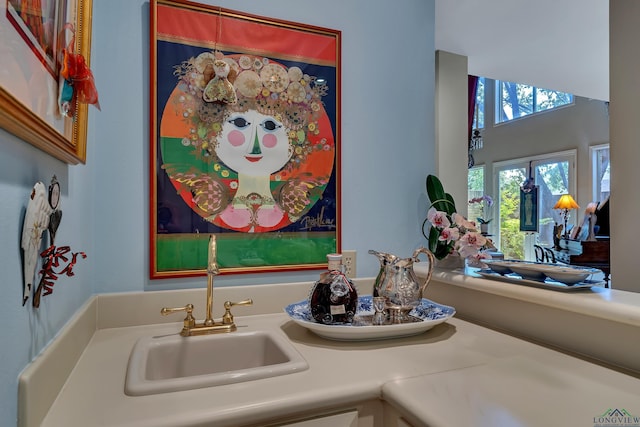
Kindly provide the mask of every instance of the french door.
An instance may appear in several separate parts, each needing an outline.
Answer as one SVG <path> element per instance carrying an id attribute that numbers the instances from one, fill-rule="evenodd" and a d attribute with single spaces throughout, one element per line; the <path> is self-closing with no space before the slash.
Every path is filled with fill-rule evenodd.
<path id="1" fill-rule="evenodd" d="M 552 208 L 562 194 L 570 194 L 576 198 L 576 150 L 561 152 L 527 158 L 516 159 L 494 163 L 494 194 L 497 194 L 497 216 L 499 223 L 496 242 L 498 247 L 504 254 L 505 258 L 516 259 L 535 260 L 533 245 L 538 244 L 550 247 L 553 243 L 553 232 L 554 224 L 563 222 L 559 211 Z M 538 194 L 537 218 L 538 232 L 520 232 L 520 189 L 530 175 L 533 179 L 533 183 L 537 186 Z M 574 219 L 578 212 L 571 212 Z"/>

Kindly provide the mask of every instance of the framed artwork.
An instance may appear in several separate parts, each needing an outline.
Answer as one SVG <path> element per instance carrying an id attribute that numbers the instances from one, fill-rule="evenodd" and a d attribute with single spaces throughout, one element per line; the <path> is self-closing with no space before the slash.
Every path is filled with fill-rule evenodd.
<path id="1" fill-rule="evenodd" d="M 521 189 L 520 192 L 520 231 L 531 232 L 538 232 L 538 193 L 539 187 L 536 185 L 526 191 Z"/>
<path id="2" fill-rule="evenodd" d="M 317 269 L 326 267 L 326 254 L 340 251 L 340 55 L 341 33 L 335 30 L 247 14 L 242 12 L 180 0 L 151 0 L 151 17 L 150 212 L 150 275 L 151 279 L 205 275 L 208 235 L 216 234 L 218 262 L 221 274 Z"/>
<path id="3" fill-rule="evenodd" d="M 69 164 L 85 163 L 86 157 L 87 104 L 77 104 L 72 118 L 61 114 L 58 106 L 59 84 L 59 73 L 63 48 L 72 48 L 74 53 L 79 53 L 89 62 L 91 34 L 92 0 L 0 0 L 0 33 L 2 41 L 2 67 L 4 72 L 0 72 L 0 127 L 55 157 Z"/>

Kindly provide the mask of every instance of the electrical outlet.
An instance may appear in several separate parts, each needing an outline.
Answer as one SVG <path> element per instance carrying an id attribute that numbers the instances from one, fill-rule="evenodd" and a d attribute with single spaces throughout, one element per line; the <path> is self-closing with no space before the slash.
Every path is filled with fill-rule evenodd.
<path id="1" fill-rule="evenodd" d="M 342 260 L 344 267 L 344 272 L 347 277 L 352 278 L 356 277 L 356 250 L 342 250 Z"/>

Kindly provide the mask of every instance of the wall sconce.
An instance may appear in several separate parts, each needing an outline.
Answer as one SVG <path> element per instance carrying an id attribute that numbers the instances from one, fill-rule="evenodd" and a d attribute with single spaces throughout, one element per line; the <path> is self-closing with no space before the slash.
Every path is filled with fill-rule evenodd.
<path id="1" fill-rule="evenodd" d="M 563 194 L 559 199 L 553 208 L 554 209 L 559 209 L 562 211 L 562 215 L 564 219 L 564 225 L 563 234 L 565 238 L 568 238 L 569 234 L 567 230 L 568 219 L 569 215 L 569 210 L 574 209 L 578 209 L 579 205 L 575 201 L 572 196 L 568 194 Z"/>

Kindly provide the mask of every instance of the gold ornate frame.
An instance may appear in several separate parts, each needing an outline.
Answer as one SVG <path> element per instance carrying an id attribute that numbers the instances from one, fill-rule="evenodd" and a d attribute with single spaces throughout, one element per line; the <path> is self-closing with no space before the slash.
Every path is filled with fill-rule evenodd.
<path id="1" fill-rule="evenodd" d="M 15 81 L 0 81 L 0 127 L 58 159 L 69 164 L 86 163 L 86 144 L 88 104 L 77 104 L 75 118 L 55 117 L 49 114 L 43 114 L 25 102 L 14 88 L 19 87 L 18 80 L 26 76 L 15 73 L 9 77 Z M 47 70 L 45 66 L 32 58 L 28 58 L 33 52 L 13 27 L 7 18 L 7 0 L 1 9 L 0 32 L 4 39 L 14 38 L 14 43 L 4 47 L 12 52 L 2 60 L 14 61 L 15 68 L 20 69 L 19 60 L 29 61 L 32 66 L 31 70 L 30 83 L 35 79 L 40 84 L 50 87 L 57 87 L 57 80 Z M 92 0 L 59 0 L 65 2 L 75 21 L 76 37 L 75 45 L 76 53 L 82 54 L 89 66 L 90 62 L 92 11 Z M 57 101 L 57 90 L 39 95 L 42 101 L 48 105 L 55 105 Z"/>

